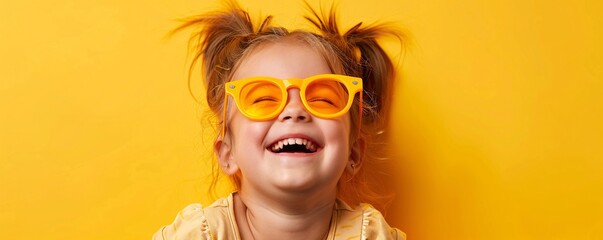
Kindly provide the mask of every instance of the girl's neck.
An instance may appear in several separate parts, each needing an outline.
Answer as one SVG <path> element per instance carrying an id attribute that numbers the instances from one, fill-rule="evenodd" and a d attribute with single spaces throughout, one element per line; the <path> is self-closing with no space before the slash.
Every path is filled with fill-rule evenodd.
<path id="1" fill-rule="evenodd" d="M 328 234 L 335 204 L 335 198 L 314 200 L 306 198 L 297 199 L 296 201 L 267 201 L 242 194 L 234 194 L 234 206 L 235 216 L 241 238 L 247 240 L 280 239 L 285 239 L 292 240 L 301 239 L 320 240 L 325 239 Z"/>

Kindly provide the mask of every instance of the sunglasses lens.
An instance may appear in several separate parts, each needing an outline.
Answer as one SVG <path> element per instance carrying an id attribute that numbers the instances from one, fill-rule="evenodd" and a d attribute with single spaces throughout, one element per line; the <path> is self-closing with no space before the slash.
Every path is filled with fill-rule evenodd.
<path id="1" fill-rule="evenodd" d="M 272 114 L 277 111 L 283 99 L 281 89 L 275 83 L 269 82 L 256 82 L 245 85 L 241 90 L 240 97 L 242 110 L 252 117 L 260 118 Z"/>
<path id="2" fill-rule="evenodd" d="M 349 93 L 343 84 L 338 81 L 331 79 L 322 79 L 311 82 L 306 88 L 305 96 L 308 107 L 317 112 L 323 114 L 334 114 L 340 112 L 346 107 Z"/>

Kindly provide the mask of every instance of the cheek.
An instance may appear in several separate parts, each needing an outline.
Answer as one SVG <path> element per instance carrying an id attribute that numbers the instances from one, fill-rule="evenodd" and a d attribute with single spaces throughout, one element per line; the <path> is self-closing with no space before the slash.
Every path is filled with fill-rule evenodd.
<path id="1" fill-rule="evenodd" d="M 233 149 L 237 152 L 245 152 L 257 148 L 263 150 L 263 141 L 268 129 L 269 125 L 267 122 L 258 122 L 250 120 L 238 113 L 239 114 L 235 114 L 230 122 L 229 127 L 230 131 L 229 133 L 232 138 L 233 144 Z"/>
<path id="2" fill-rule="evenodd" d="M 328 120 L 322 123 L 321 122 L 322 127 L 326 140 L 332 144 L 336 144 L 338 146 L 345 147 L 349 147 L 350 130 L 350 121 L 349 117 L 345 117 L 347 118 L 339 119 L 334 121 L 332 120 Z"/>

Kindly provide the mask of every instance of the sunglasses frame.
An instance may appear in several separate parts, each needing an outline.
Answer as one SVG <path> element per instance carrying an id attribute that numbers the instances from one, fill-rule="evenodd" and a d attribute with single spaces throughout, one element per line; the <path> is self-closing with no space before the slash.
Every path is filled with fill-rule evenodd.
<path id="1" fill-rule="evenodd" d="M 305 108 L 308 112 L 317 117 L 327 119 L 331 119 L 336 118 L 348 112 L 353 104 L 356 93 L 359 93 L 359 121 L 362 117 L 362 100 L 363 84 L 361 78 L 337 74 L 319 74 L 302 79 L 298 78 L 280 79 L 272 77 L 267 77 L 263 76 L 246 78 L 228 82 L 225 85 L 225 94 L 222 135 L 224 135 L 226 130 L 226 117 L 229 95 L 233 98 L 239 112 L 249 119 L 259 121 L 264 121 L 276 118 L 284 109 L 287 103 L 289 93 L 288 90 L 292 88 L 296 88 L 300 90 L 300 97 Z M 242 90 L 246 85 L 259 82 L 269 82 L 279 87 L 281 91 L 281 102 L 279 106 L 273 113 L 260 117 L 252 116 L 241 109 L 240 96 Z M 316 81 L 325 80 L 334 80 L 344 85 L 348 93 L 348 99 L 345 107 L 336 113 L 328 114 L 318 112 L 310 108 L 305 97 L 307 87 L 312 83 Z"/>

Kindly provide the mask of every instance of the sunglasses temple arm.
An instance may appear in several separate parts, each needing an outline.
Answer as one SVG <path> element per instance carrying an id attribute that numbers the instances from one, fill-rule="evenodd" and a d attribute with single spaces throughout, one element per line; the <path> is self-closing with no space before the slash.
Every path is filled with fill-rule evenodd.
<path id="1" fill-rule="evenodd" d="M 224 111 L 223 109 L 222 125 L 221 138 L 223 139 L 225 135 L 226 127 L 226 122 L 228 102 L 228 94 L 225 93 L 225 98 L 223 107 Z"/>
<path id="2" fill-rule="evenodd" d="M 361 130 L 362 121 L 363 105 L 362 107 L 363 99 L 363 95 L 362 91 L 360 91 L 359 98 L 359 115 L 358 126 L 359 134 Z"/>

